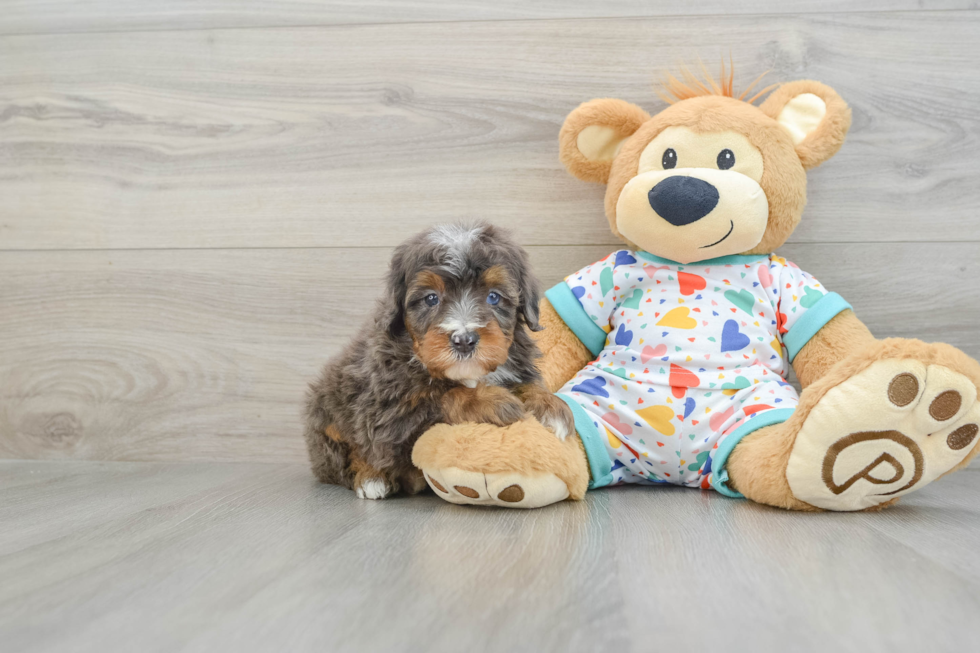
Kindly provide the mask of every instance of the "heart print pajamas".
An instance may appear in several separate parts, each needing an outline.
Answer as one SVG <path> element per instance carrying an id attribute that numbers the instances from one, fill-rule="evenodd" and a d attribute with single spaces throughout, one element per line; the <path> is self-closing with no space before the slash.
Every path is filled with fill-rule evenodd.
<path id="1" fill-rule="evenodd" d="M 837 293 L 829 293 L 813 277 L 777 255 L 734 255 L 683 265 L 640 251 L 620 250 L 573 274 L 545 294 L 562 319 L 596 357 L 557 393 L 573 410 L 576 427 L 589 459 L 593 488 L 622 483 L 672 484 L 715 489 L 729 496 L 741 496 L 727 486 L 726 460 L 739 440 L 756 429 L 788 420 L 798 401 L 797 392 L 784 378 L 795 355 L 833 316 L 850 307 Z"/>

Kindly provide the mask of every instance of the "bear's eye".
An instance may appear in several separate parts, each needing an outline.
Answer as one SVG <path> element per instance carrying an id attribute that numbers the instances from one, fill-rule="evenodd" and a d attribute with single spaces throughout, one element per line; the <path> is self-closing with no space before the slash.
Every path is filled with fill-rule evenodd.
<path id="1" fill-rule="evenodd" d="M 729 149 L 724 149 L 718 154 L 717 161 L 717 167 L 721 170 L 726 170 L 732 168 L 735 163 L 735 154 Z"/>
<path id="2" fill-rule="evenodd" d="M 430 307 L 436 306 L 439 302 L 439 298 L 437 294 L 433 293 L 429 293 L 424 299 L 425 304 Z"/>
<path id="3" fill-rule="evenodd" d="M 668 169 L 673 169 L 677 164 L 677 156 L 675 150 L 669 147 L 664 153 L 662 159 L 662 166 L 665 170 Z"/>

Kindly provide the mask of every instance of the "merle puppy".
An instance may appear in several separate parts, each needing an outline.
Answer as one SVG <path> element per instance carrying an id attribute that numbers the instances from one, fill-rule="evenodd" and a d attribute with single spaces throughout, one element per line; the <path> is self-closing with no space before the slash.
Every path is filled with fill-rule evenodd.
<path id="1" fill-rule="evenodd" d="M 526 253 L 504 231 L 483 222 L 472 226 L 452 225 L 433 227 L 397 247 L 389 268 L 386 290 L 374 316 L 341 355 L 328 363 L 308 394 L 306 438 L 314 474 L 322 481 L 352 488 L 360 498 L 379 499 L 399 491 L 416 494 L 427 486 L 421 472 L 411 464 L 411 450 L 418 437 L 435 423 L 485 422 L 504 426 L 531 414 L 562 438 L 574 430 L 572 413 L 565 403 L 547 391 L 534 363 L 539 353 L 528 331 L 541 330 L 538 321 L 539 286 L 529 269 Z"/>

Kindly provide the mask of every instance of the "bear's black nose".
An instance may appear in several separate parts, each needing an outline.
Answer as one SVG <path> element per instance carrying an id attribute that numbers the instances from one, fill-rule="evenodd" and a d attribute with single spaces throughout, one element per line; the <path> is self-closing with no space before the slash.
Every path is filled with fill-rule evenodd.
<path id="1" fill-rule="evenodd" d="M 697 178 L 685 176 L 670 176 L 657 184 L 648 192 L 648 200 L 654 211 L 672 225 L 681 226 L 692 223 L 709 214 L 719 202 L 719 193 L 713 185 Z"/>

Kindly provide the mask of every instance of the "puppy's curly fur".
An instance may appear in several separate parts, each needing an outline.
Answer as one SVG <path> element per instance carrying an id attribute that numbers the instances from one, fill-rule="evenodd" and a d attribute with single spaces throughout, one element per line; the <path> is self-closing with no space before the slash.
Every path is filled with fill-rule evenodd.
<path id="1" fill-rule="evenodd" d="M 571 412 L 565 404 L 547 391 L 534 363 L 540 354 L 527 329 L 538 330 L 539 284 L 530 271 L 526 254 L 504 231 L 481 222 L 473 226 L 449 225 L 434 227 L 408 240 L 396 249 L 389 269 L 385 294 L 379 302 L 376 315 L 339 357 L 327 364 L 308 395 L 306 439 L 314 474 L 322 481 L 347 486 L 365 498 L 380 498 L 399 491 L 415 493 L 425 488 L 425 480 L 411 462 L 411 449 L 420 435 L 435 423 L 488 422 L 503 426 L 531 414 L 562 438 L 574 430 Z"/>

